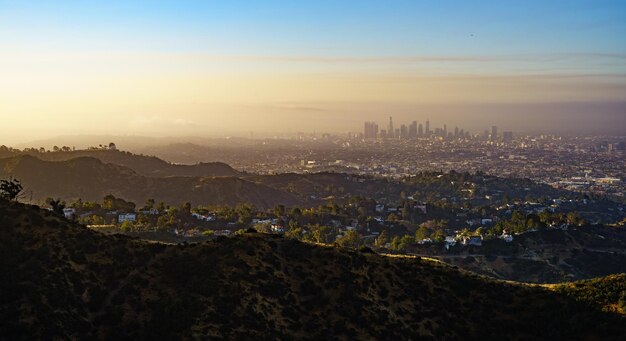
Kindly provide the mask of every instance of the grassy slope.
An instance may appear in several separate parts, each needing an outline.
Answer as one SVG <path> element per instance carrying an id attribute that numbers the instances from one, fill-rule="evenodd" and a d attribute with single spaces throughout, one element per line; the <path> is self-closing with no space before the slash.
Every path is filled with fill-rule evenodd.
<path id="1" fill-rule="evenodd" d="M 562 285 L 558 290 L 495 281 L 418 259 L 385 257 L 379 255 L 306 244 L 278 237 L 255 234 L 191 245 L 168 246 L 117 236 L 104 236 L 34 207 L 0 204 L 0 285 L 0 336 L 9 339 L 53 337 L 68 338 L 102 338 L 106 339 L 215 337 L 232 339 L 277 337 L 317 339 L 329 336 L 342 339 L 415 339 L 420 337 L 442 339 L 542 339 L 585 338 L 610 339 L 626 333 L 626 320 L 618 315 L 599 310 L 615 298 L 610 293 L 602 303 L 579 298 L 577 291 Z"/>

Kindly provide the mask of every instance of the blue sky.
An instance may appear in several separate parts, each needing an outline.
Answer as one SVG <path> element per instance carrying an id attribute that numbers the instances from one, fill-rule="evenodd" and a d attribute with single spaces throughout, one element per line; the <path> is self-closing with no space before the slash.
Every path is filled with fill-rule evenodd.
<path id="1" fill-rule="evenodd" d="M 2 40 L 25 45 L 36 44 L 53 47 L 129 50 L 169 51 L 256 55 L 299 55 L 364 56 L 548 54 L 565 53 L 626 53 L 626 1 L 486 1 L 475 1 L 99 1 L 0 1 L 0 32 L 4 32 Z"/>

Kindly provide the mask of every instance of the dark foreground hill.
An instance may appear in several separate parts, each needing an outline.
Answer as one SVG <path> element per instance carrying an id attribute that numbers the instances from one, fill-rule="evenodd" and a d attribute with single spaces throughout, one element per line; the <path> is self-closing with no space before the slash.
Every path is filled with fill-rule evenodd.
<path id="1" fill-rule="evenodd" d="M 272 207 L 277 204 L 290 205 L 298 204 L 302 201 L 292 194 L 260 184 L 235 177 L 148 177 L 139 174 L 129 168 L 115 164 L 105 163 L 92 157 L 84 157 L 58 162 L 44 161 L 29 155 L 0 159 L 0 178 L 13 177 L 20 179 L 25 185 L 25 194 L 34 201 L 40 201 L 48 197 L 59 198 L 69 201 L 79 198 L 86 201 L 101 201 L 108 193 L 140 204 L 151 198 L 156 200 L 175 204 L 189 201 L 195 204 L 225 204 L 233 206 L 239 203 L 250 203 L 262 209 Z"/>
<path id="2" fill-rule="evenodd" d="M 615 305 L 626 286 L 626 277 L 621 275 L 573 286 L 557 286 L 551 289 L 499 282 L 456 270 L 448 266 L 417 259 L 388 257 L 370 253 L 309 245 L 279 237 L 254 233 L 192 245 L 168 245 L 145 242 L 121 236 L 104 236 L 32 206 L 0 204 L 0 338 L 8 339 L 176 339 L 207 338 L 238 339 L 377 339 L 381 340 L 426 339 L 618 339 L 626 334 L 626 319 L 617 313 L 603 312 L 601 308 Z"/>

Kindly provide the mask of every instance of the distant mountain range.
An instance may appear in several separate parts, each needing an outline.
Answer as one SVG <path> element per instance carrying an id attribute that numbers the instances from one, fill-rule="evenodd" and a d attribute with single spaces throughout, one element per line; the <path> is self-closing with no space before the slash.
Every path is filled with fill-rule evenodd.
<path id="1" fill-rule="evenodd" d="M 325 198 L 334 198 L 336 204 L 352 195 L 384 202 L 396 202 L 402 196 L 415 196 L 414 200 L 432 202 L 449 198 L 467 198 L 467 184 L 472 183 L 471 203 L 476 206 L 490 204 L 492 199 L 485 199 L 494 192 L 505 193 L 511 198 L 523 199 L 530 195 L 536 198 L 543 196 L 558 197 L 571 193 L 525 179 L 505 179 L 489 176 L 454 173 L 447 174 L 429 173 L 418 174 L 414 178 L 401 181 L 336 173 L 330 173 L 258 175 L 240 172 L 221 162 L 201 163 L 190 165 L 172 164 L 153 156 L 144 156 L 116 150 L 88 150 L 43 152 L 4 150 L 0 149 L 0 177 L 12 176 L 23 181 L 28 199 L 32 198 L 35 202 L 50 197 L 72 200 L 79 198 L 90 201 L 99 200 L 108 194 L 141 203 L 150 198 L 172 204 L 189 201 L 195 204 L 225 204 L 250 203 L 262 209 L 270 208 L 277 204 L 289 206 L 298 204 L 308 206 L 322 204 Z"/>
<path id="2" fill-rule="evenodd" d="M 0 159 L 0 178 L 12 176 L 22 181 L 25 187 L 23 193 L 36 202 L 49 197 L 71 200 L 79 198 L 88 201 L 101 201 L 104 196 L 111 194 L 141 204 L 150 198 L 172 204 L 177 204 L 189 201 L 196 204 L 222 204 L 234 206 L 238 203 L 251 203 L 260 208 L 269 208 L 278 203 L 289 205 L 298 204 L 302 201 L 292 194 L 272 188 L 268 186 L 232 176 L 178 176 L 156 177 L 142 175 L 127 167 L 111 163 L 105 163 L 93 157 L 79 157 L 64 161 L 44 161 L 29 155 L 22 155 L 10 158 Z M 183 171 L 198 172 L 201 166 L 197 168 L 183 168 Z M 226 165 L 217 167 L 221 170 L 230 168 Z M 160 164 L 160 160 L 154 162 Z"/>
<path id="3" fill-rule="evenodd" d="M 47 152 L 42 153 L 36 152 L 0 152 L 0 158 L 5 157 L 24 155 L 29 155 L 47 161 L 65 161 L 77 158 L 86 157 L 96 158 L 105 163 L 109 163 L 127 167 L 144 176 L 156 177 L 179 176 L 193 176 L 198 177 L 205 176 L 239 176 L 242 174 L 226 164 L 221 162 L 199 163 L 192 165 L 182 165 L 169 163 L 163 160 L 153 156 L 146 156 L 115 150 L 107 150 L 97 149 L 95 150 L 83 150 L 69 151 Z"/>
<path id="4" fill-rule="evenodd" d="M 145 242 L 118 235 L 105 236 L 33 206 L 0 202 L 0 328 L 1 337 L 12 340 L 21 339 L 341 339 L 349 340 L 461 339 L 468 340 L 543 339 L 554 340 L 577 339 L 617 340 L 626 335 L 626 318 L 621 314 L 626 293 L 626 275 L 617 275 L 590 281 L 544 287 L 492 280 L 428 260 L 377 255 L 367 249 L 353 250 L 310 245 L 278 236 L 253 233 L 191 245 L 169 245 Z"/>

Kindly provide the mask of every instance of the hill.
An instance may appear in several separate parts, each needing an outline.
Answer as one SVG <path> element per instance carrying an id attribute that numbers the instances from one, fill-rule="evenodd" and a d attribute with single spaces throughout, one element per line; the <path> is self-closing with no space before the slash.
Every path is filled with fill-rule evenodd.
<path id="1" fill-rule="evenodd" d="M 238 203 L 250 203 L 262 209 L 272 207 L 277 204 L 293 205 L 301 202 L 291 194 L 260 184 L 233 177 L 151 177 L 143 176 L 126 167 L 101 161 L 90 157 L 84 157 L 58 162 L 44 161 L 27 154 L 10 158 L 0 159 L 0 178 L 12 176 L 21 180 L 25 186 L 25 193 L 36 202 L 49 197 L 60 198 L 68 201 L 79 198 L 89 201 L 100 201 L 105 195 L 110 194 L 141 204 L 150 198 L 172 204 L 189 201 L 195 204 L 225 204 L 234 206 Z"/>
<path id="2" fill-rule="evenodd" d="M 86 157 L 95 158 L 105 163 L 109 163 L 127 167 L 144 176 L 155 177 L 182 176 L 204 177 L 215 176 L 238 176 L 242 174 L 223 162 L 203 162 L 191 165 L 172 164 L 153 156 L 140 155 L 116 150 L 109 150 L 95 149 L 93 150 L 59 151 L 55 152 L 44 152 L 26 151 L 12 152 L 6 151 L 0 154 L 0 158 L 5 157 L 24 155 L 32 156 L 47 161 L 67 161 L 72 159 Z"/>
<path id="3" fill-rule="evenodd" d="M 507 243 L 500 239 L 488 240 L 484 241 L 482 247 L 459 248 L 445 254 L 439 253 L 438 259 L 470 271 L 502 279 L 536 283 L 552 283 L 593 278 L 626 271 L 626 230 L 622 228 L 599 226 L 584 226 L 563 231 L 559 229 L 550 229 L 516 235 L 512 243 Z"/>
<path id="4" fill-rule="evenodd" d="M 622 315 L 601 310 L 614 304 L 624 290 L 624 276 L 587 282 L 573 290 L 569 284 L 548 288 L 501 282 L 459 271 L 448 266 L 414 258 L 394 258 L 366 252 L 311 245 L 280 237 L 253 233 L 191 245 L 169 245 L 145 242 L 121 236 L 104 236 L 34 206 L 0 203 L 0 270 L 6 276 L 0 276 L 0 334 L 6 339 L 149 339 L 213 338 L 230 339 L 274 338 L 283 339 L 564 339 L 618 339 L 626 333 L 626 321 Z M 601 288 L 604 295 L 594 300 L 594 288 Z"/>

